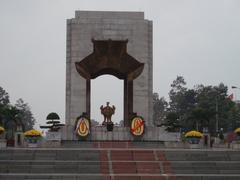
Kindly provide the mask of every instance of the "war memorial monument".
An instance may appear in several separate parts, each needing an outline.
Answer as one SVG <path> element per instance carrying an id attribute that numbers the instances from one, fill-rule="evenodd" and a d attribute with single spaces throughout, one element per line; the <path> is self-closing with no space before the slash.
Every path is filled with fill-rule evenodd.
<path id="1" fill-rule="evenodd" d="M 140 117 L 145 122 L 137 124 L 134 130 L 145 131 L 142 135 L 142 140 L 167 140 L 163 129 L 158 127 L 153 127 L 153 114 L 152 95 L 153 91 L 152 50 L 152 21 L 144 19 L 144 12 L 96 12 L 76 11 L 75 18 L 67 20 L 67 35 L 66 90 L 66 125 L 63 131 L 63 140 L 76 140 L 77 137 L 74 131 L 77 117 L 84 113 L 88 119 L 91 119 L 90 115 L 91 103 L 91 80 L 105 74 L 112 75 L 124 81 L 124 127 L 115 127 L 113 132 L 105 131 L 106 127 L 91 127 L 91 132 L 87 140 L 133 140 L 131 133 L 134 129 L 131 125 L 131 122 L 134 117 Z"/>
<path id="2" fill-rule="evenodd" d="M 153 82 L 153 73 L 152 42 L 153 38 L 152 21 L 144 19 L 144 12 L 76 11 L 74 18 L 67 20 L 67 46 L 66 69 L 66 118 L 65 125 L 61 125 L 57 113 L 50 113 L 47 117 L 48 122 L 46 127 L 53 136 L 33 143 L 28 140 L 25 134 L 26 145 L 34 144 L 38 146 L 22 146 L 18 144 L 14 147 L 0 147 L 0 180 L 6 180 L 135 180 L 240 180 L 240 150 L 228 147 L 210 147 L 208 143 L 193 144 L 186 142 L 180 142 L 175 133 L 168 133 L 162 128 L 153 126 L 153 106 L 152 102 Z M 91 80 L 105 74 L 114 76 L 124 81 L 124 126 L 118 126 L 114 127 L 111 118 L 117 108 L 109 102 L 98 108 L 103 113 L 101 126 L 92 126 L 90 114 L 91 106 Z M 36 140 L 33 131 L 29 140 Z M 21 137 L 22 132 L 18 132 L 16 137 Z M 58 133 L 57 137 L 53 133 Z"/>

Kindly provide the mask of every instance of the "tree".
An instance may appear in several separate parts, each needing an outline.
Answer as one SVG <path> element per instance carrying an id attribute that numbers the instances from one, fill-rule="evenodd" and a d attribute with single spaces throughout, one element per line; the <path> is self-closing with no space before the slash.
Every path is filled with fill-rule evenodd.
<path id="1" fill-rule="evenodd" d="M 9 102 L 10 104 L 9 97 L 9 96 L 7 92 L 1 87 L 0 88 L 0 125 L 3 125 L 5 120 L 7 119 L 7 114 L 11 113 L 10 112 L 10 107 Z"/>
<path id="2" fill-rule="evenodd" d="M 25 128 L 25 130 L 29 130 L 34 128 L 33 127 L 35 123 L 36 120 L 35 119 L 28 104 L 23 101 L 22 99 L 18 99 L 16 102 L 15 106 L 18 111 L 19 111 L 18 116 L 22 122 Z"/>
<path id="3" fill-rule="evenodd" d="M 161 126 L 163 123 L 166 117 L 168 103 L 166 101 L 163 97 L 159 99 L 159 97 L 158 93 L 153 93 L 153 122 L 155 126 Z"/>
<path id="4" fill-rule="evenodd" d="M 48 114 L 46 118 L 47 122 L 46 124 L 49 124 L 46 126 L 40 126 L 40 128 L 46 128 L 51 130 L 49 131 L 56 132 L 60 129 L 60 127 L 64 125 L 65 124 L 60 124 L 60 118 L 58 114 L 54 112 L 52 112 Z"/>
<path id="5" fill-rule="evenodd" d="M 224 127 L 224 131 L 231 129 L 236 126 L 239 113 L 238 109 L 236 107 L 235 103 L 230 100 L 227 95 L 228 89 L 222 82 L 217 86 L 210 86 L 198 85 L 193 89 L 188 89 L 185 87 L 186 83 L 182 76 L 178 76 L 171 85 L 172 88 L 169 93 L 170 102 L 169 103 L 168 114 L 165 122 L 163 123 L 167 126 L 171 126 L 170 131 L 174 130 L 175 125 L 183 127 L 186 130 L 196 129 L 201 130 L 206 127 L 213 133 Z M 217 123 L 218 125 L 218 129 L 216 129 Z"/>
<path id="6" fill-rule="evenodd" d="M 176 113 L 180 116 L 182 113 L 183 115 L 183 108 L 181 106 L 184 96 L 185 92 L 186 92 L 187 88 L 183 87 L 187 84 L 182 76 L 177 76 L 176 81 L 175 79 L 171 85 L 172 89 L 170 90 L 169 95 L 170 100 L 169 105 L 170 105 L 169 110 Z"/>
<path id="7" fill-rule="evenodd" d="M 165 122 L 162 124 L 166 127 L 166 131 L 171 132 L 175 132 L 179 131 L 180 126 L 181 128 L 180 121 L 178 114 L 174 112 L 169 112 L 166 117 Z"/>
<path id="8" fill-rule="evenodd" d="M 229 131 L 233 131 L 237 128 L 240 127 L 240 104 L 235 104 L 233 108 L 230 110 L 229 115 L 229 121 L 231 122 L 229 126 L 228 125 L 228 129 Z"/>
<path id="9" fill-rule="evenodd" d="M 203 128 L 203 127 L 207 127 L 208 125 L 209 119 L 208 114 L 206 110 L 207 109 L 205 109 L 201 107 L 195 107 L 191 112 L 190 116 L 189 116 L 188 127 L 187 129 L 194 129 L 199 130 Z"/>
<path id="10" fill-rule="evenodd" d="M 0 107 L 3 106 L 5 106 L 9 104 L 10 103 L 9 98 L 9 96 L 7 92 L 1 87 L 0 88 Z"/>
<path id="11" fill-rule="evenodd" d="M 35 120 L 30 109 L 30 108 L 27 103 L 23 103 L 25 102 L 21 99 L 18 100 L 15 105 L 11 105 L 9 100 L 9 96 L 7 92 L 1 87 L 0 88 L 0 124 L 4 126 L 7 131 L 5 132 L 11 131 L 15 132 L 16 128 L 17 130 L 17 125 L 23 125 L 23 130 L 25 127 L 25 130 L 32 129 L 35 122 Z"/>
<path id="12" fill-rule="evenodd" d="M 178 124 L 183 127 L 188 127 L 188 122 L 191 116 L 191 112 L 194 107 L 195 107 L 196 103 L 196 96 L 197 94 L 194 89 L 188 89 L 185 87 L 186 83 L 183 77 L 181 76 L 177 76 L 176 81 L 175 79 L 171 85 L 172 89 L 170 90 L 169 95 L 170 100 L 169 105 L 168 112 L 175 113 L 178 118 L 178 122 L 175 122 L 175 124 Z"/>
<path id="13" fill-rule="evenodd" d="M 7 106 L 6 106 L 2 109 L 1 113 L 2 113 L 1 121 L 2 120 L 1 124 L 5 126 L 5 125 L 9 124 L 7 123 L 11 121 L 18 122 L 19 122 L 18 116 L 20 112 L 15 106 L 9 105 Z M 4 127 L 7 128 L 9 127 Z"/>
<path id="14" fill-rule="evenodd" d="M 200 108 L 202 110 L 201 117 L 202 121 L 200 125 L 200 128 L 204 126 L 209 128 L 209 129 L 212 133 L 217 131 L 220 129 L 216 129 L 217 118 L 219 123 L 219 128 L 224 126 L 224 131 L 226 131 L 231 124 L 231 122 L 229 119 L 231 114 L 231 110 L 234 106 L 234 104 L 228 97 L 227 99 L 227 94 L 228 88 L 222 83 L 217 86 L 205 86 L 201 85 L 197 86 L 196 90 L 198 95 L 197 96 L 197 104 L 196 108 Z"/>

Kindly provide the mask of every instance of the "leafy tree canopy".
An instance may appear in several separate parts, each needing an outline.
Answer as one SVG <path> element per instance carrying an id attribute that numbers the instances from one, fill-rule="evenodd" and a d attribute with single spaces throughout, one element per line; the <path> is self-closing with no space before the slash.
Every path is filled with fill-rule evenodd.
<path id="1" fill-rule="evenodd" d="M 60 118 L 58 114 L 54 112 L 52 112 L 48 114 L 46 118 L 47 122 L 45 123 L 49 125 L 40 126 L 40 128 L 44 128 L 48 129 L 53 132 L 57 132 L 61 127 L 62 126 L 64 126 L 64 124 L 60 124 Z"/>
<path id="2" fill-rule="evenodd" d="M 58 114 L 54 112 L 48 114 L 46 119 L 49 120 L 59 120 L 60 118 Z"/>
<path id="3" fill-rule="evenodd" d="M 25 103 L 21 98 L 17 100 L 15 106 L 19 112 L 17 118 L 19 118 L 22 122 L 25 128 L 25 130 L 29 130 L 34 128 L 33 127 L 36 121 L 35 118 L 34 118 L 30 108 L 28 104 L 29 103 Z"/>
<path id="4" fill-rule="evenodd" d="M 155 126 L 161 126 L 164 121 L 164 120 L 166 116 L 166 112 L 168 104 L 166 100 L 163 97 L 159 99 L 159 97 L 158 93 L 154 93 L 153 96 L 153 121 Z"/>
<path id="5" fill-rule="evenodd" d="M 10 103 L 9 98 L 9 96 L 7 92 L 1 87 L 0 88 L 0 106 L 5 106 L 9 104 Z"/>
<path id="6" fill-rule="evenodd" d="M 13 121 L 19 124 L 20 123 L 22 124 L 24 129 L 27 130 L 32 129 L 35 123 L 35 119 L 28 104 L 26 103 L 21 99 L 17 100 L 15 105 L 11 105 L 9 100 L 9 96 L 7 92 L 1 87 L 0 88 L 0 124 L 4 125 L 5 124 L 9 121 Z"/>
<path id="7" fill-rule="evenodd" d="M 169 93 L 169 103 L 164 100 L 164 98 L 159 98 L 157 93 L 154 93 L 153 98 L 153 114 L 154 124 L 157 126 L 160 118 L 163 123 L 159 123 L 165 126 L 168 131 L 177 131 L 181 128 L 187 131 L 188 130 L 196 129 L 200 131 L 207 126 L 210 132 L 215 132 L 222 128 L 226 131 L 228 130 L 232 130 L 240 125 L 240 107 L 228 97 L 228 87 L 222 83 L 216 86 L 212 86 L 196 85 L 193 89 L 186 88 L 186 82 L 182 76 L 177 76 L 176 81 L 175 79 L 171 85 L 171 89 Z M 219 129 L 216 129 L 216 122 L 218 118 L 218 125 Z"/>

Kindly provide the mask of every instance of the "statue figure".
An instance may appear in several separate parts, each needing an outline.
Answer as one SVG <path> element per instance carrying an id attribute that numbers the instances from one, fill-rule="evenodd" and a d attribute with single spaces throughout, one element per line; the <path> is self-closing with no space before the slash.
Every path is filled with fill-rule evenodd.
<path id="1" fill-rule="evenodd" d="M 109 123 L 110 124 L 112 123 L 111 118 L 114 113 L 115 113 L 115 109 L 116 109 L 114 105 L 111 107 L 108 105 L 111 103 L 107 102 L 107 104 L 106 102 L 107 106 L 103 107 L 103 104 L 100 108 L 101 110 L 101 114 L 103 114 L 104 118 L 104 120 L 102 124 L 104 125 Z"/>

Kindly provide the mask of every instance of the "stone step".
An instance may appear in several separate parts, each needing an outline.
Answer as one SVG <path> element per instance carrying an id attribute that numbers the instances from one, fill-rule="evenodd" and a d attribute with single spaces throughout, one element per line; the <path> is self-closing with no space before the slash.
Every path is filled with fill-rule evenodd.
<path id="1" fill-rule="evenodd" d="M 88 151 L 90 150 L 70 150 L 66 151 L 62 150 L 37 150 L 27 150 L 29 151 L 19 149 L 17 150 L 10 150 L 6 151 L 6 150 L 1 151 L 0 156 L 0 160 L 99 160 L 99 151 L 94 150 Z"/>
<path id="2" fill-rule="evenodd" d="M 56 166 L 50 165 L 18 165 L 2 166 L 1 164 L 0 169 L 0 173 L 96 173 L 94 174 L 102 172 L 99 165 L 81 165 L 75 166 L 71 165 L 60 165 Z"/>
<path id="3" fill-rule="evenodd" d="M 148 148 L 152 148 L 150 149 L 157 148 L 163 148 L 165 147 L 163 142 L 148 142 L 136 141 L 132 142 L 126 141 L 117 141 L 119 142 L 111 141 L 102 141 L 92 142 L 74 141 L 68 141 L 64 140 L 66 141 L 62 141 L 62 147 L 67 148 L 127 148 L 125 149 L 132 148 L 144 148 L 142 149 Z"/>
<path id="4" fill-rule="evenodd" d="M 93 176 L 95 175 L 89 174 L 13 174 L 13 173 L 10 175 L 4 174 L 0 174 L 0 180 L 104 180 L 105 178 L 105 176 L 100 174 Z"/>
<path id="5" fill-rule="evenodd" d="M 178 174 L 179 173 L 191 174 L 200 173 L 210 174 L 214 173 L 219 174 L 238 174 L 240 167 L 240 162 L 190 162 L 186 161 L 176 162 L 178 161 L 172 162 L 150 161 L 111 161 L 112 168 L 112 172 L 115 173 L 125 174 L 126 173 L 141 173 L 150 174 L 169 173 L 169 172 Z M 100 173 L 103 168 L 105 163 L 107 170 L 108 168 L 108 161 L 53 161 L 40 161 L 36 160 L 32 161 L 10 161 L 2 160 L 0 163 L 0 173 L 75 173 Z"/>
<path id="6" fill-rule="evenodd" d="M 192 175 L 186 174 L 162 174 L 155 175 L 137 174 L 139 175 L 131 174 L 116 174 L 112 175 L 104 174 L 98 174 L 94 175 L 90 174 L 46 174 L 31 174 L 33 175 L 25 174 L 12 174 L 10 175 L 0 174 L 0 179 L 3 180 L 56 180 L 112 180 L 110 179 L 119 180 L 239 180 L 240 178 L 240 174 L 230 175 L 208 174 L 207 175 L 203 174 L 196 174 Z"/>
<path id="7" fill-rule="evenodd" d="M 101 144 L 97 143 L 101 147 L 83 148 L 66 148 L 44 149 L 10 149 L 0 150 L 0 179 L 8 180 L 13 179 L 33 179 L 37 180 L 44 179 L 69 179 L 78 180 L 76 179 L 96 180 L 100 179 L 105 180 L 150 180 L 176 180 L 181 180 L 195 179 L 199 180 L 220 179 L 240 179 L 240 155 L 239 151 L 207 150 L 171 150 L 155 148 L 133 148 L 131 143 L 123 143 L 131 148 L 117 148 L 116 144 L 106 142 Z M 108 148 L 109 144 L 112 147 Z"/>
<path id="8" fill-rule="evenodd" d="M 191 161 L 240 161 L 240 155 L 239 151 L 200 151 L 202 150 L 195 151 L 191 151 L 187 150 L 189 151 L 161 151 L 165 153 L 166 158 L 170 161 L 175 161 L 179 160 L 180 161 L 184 160 Z"/>

